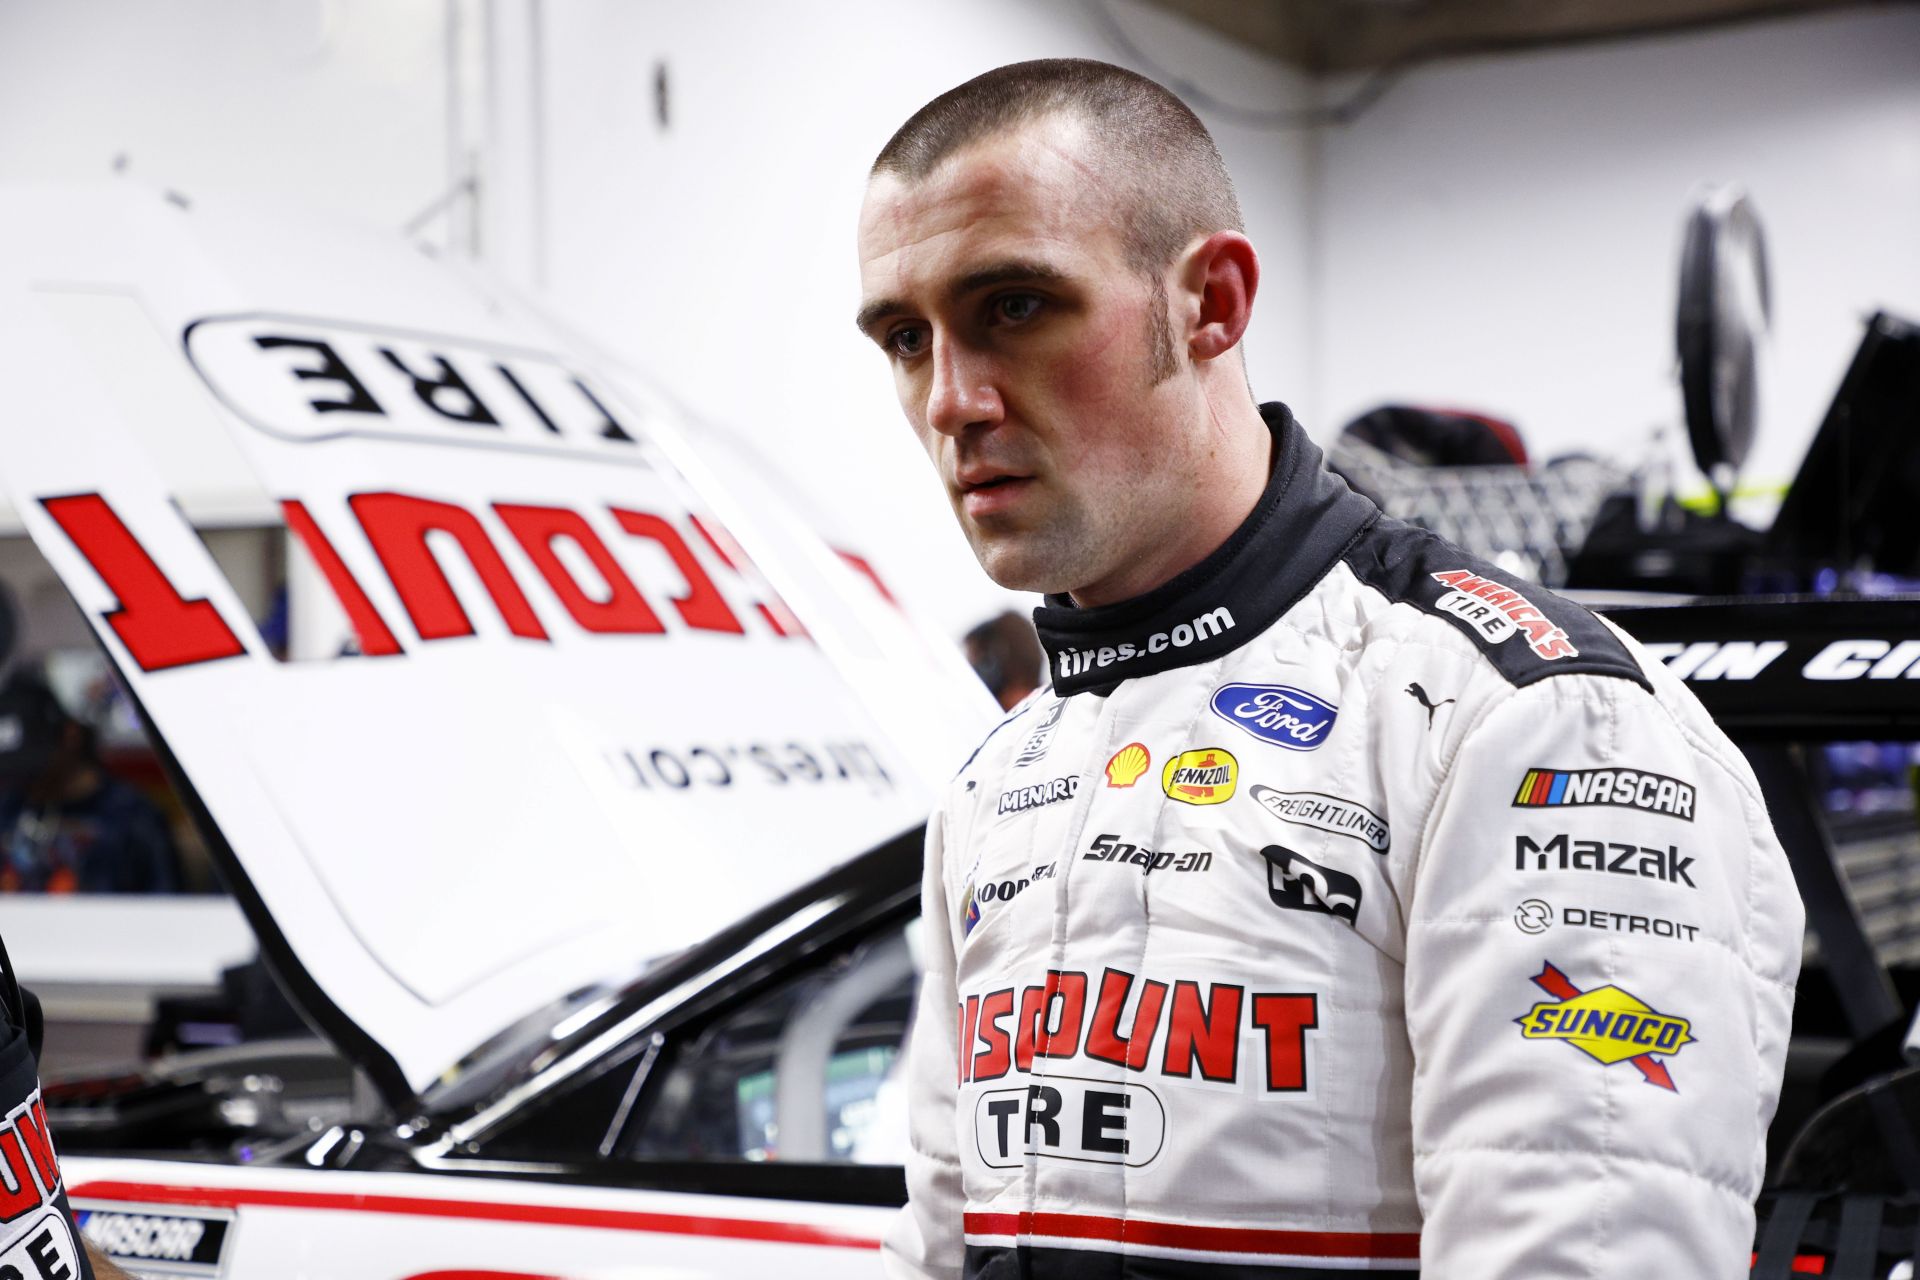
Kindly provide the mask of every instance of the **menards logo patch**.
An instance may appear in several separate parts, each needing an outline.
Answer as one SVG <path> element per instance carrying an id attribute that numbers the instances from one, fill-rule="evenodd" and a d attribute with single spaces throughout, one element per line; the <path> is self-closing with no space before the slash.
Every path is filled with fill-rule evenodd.
<path id="1" fill-rule="evenodd" d="M 1527 1040 L 1561 1040 L 1608 1067 L 1624 1061 L 1632 1063 L 1650 1085 L 1678 1092 L 1666 1066 L 1655 1057 L 1671 1056 L 1693 1041 L 1689 1019 L 1660 1012 L 1625 990 L 1612 984 L 1582 992 L 1550 962 L 1531 980 L 1555 999 L 1538 1003 L 1516 1022 Z"/>

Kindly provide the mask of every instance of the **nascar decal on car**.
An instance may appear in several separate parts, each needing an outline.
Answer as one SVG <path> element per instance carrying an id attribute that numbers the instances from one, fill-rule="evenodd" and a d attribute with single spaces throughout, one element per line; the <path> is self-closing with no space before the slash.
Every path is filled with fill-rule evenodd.
<path id="1" fill-rule="evenodd" d="M 1547 619 L 1524 595 L 1500 583 L 1482 577 L 1462 568 L 1430 574 L 1433 579 L 1453 589 L 1440 597 L 1435 607 L 1462 620 L 1486 644 L 1502 643 L 1516 634 L 1525 634 L 1528 647 L 1541 659 L 1548 660 L 1579 656 L 1567 633 Z"/>
<path id="2" fill-rule="evenodd" d="M 1691 923 L 1636 913 L 1581 907 L 1567 907 L 1558 913 L 1564 927 L 1644 935 L 1690 942 L 1696 938 L 1699 928 Z M 1531 898 L 1521 902 L 1516 908 L 1514 923 L 1525 934 L 1538 935 L 1554 925 L 1556 912 L 1551 904 L 1541 899 Z"/>
<path id="3" fill-rule="evenodd" d="M 1525 835 L 1515 836 L 1515 869 L 1519 871 L 1581 871 L 1638 877 L 1697 888 L 1689 870 L 1696 858 L 1679 854 L 1674 844 L 1664 848 L 1641 846 L 1626 842 L 1574 839 L 1563 833 L 1550 837 L 1544 845 Z"/>
<path id="4" fill-rule="evenodd" d="M 74 1205 L 75 1218 L 83 1236 L 100 1252 L 128 1268 L 182 1276 L 213 1277 L 221 1276 L 223 1259 L 234 1215 L 230 1211 L 196 1208 L 91 1204 L 77 1200 Z"/>
<path id="5" fill-rule="evenodd" d="M 1096 836 L 1082 857 L 1086 861 L 1126 864 L 1139 867 L 1143 875 L 1158 871 L 1201 872 L 1211 869 L 1212 851 L 1158 851 L 1121 841 L 1116 834 L 1107 833 Z"/>
<path id="6" fill-rule="evenodd" d="M 1283 821 L 1346 836 L 1360 841 L 1378 853 L 1385 854 L 1390 846 L 1390 830 L 1387 822 L 1370 808 L 1348 799 L 1314 791 L 1286 792 L 1256 784 L 1250 790 L 1251 797 L 1274 816 Z"/>
<path id="7" fill-rule="evenodd" d="M 1556 1040 L 1567 1044 L 1608 1067 L 1629 1061 L 1651 1085 L 1678 1092 L 1665 1063 L 1659 1059 L 1674 1055 L 1694 1040 L 1689 1019 L 1657 1011 L 1638 997 L 1612 984 L 1582 992 L 1554 965 L 1544 962 L 1542 971 L 1531 980 L 1553 999 L 1535 1004 L 1525 1015 L 1514 1020 L 1527 1040 Z"/>
<path id="8" fill-rule="evenodd" d="M 1526 771 L 1511 806 L 1520 808 L 1599 805 L 1632 808 L 1693 821 L 1696 790 L 1691 784 L 1663 775 L 1634 770 L 1607 768 L 1575 770 L 1556 770 L 1536 767 Z"/>
<path id="9" fill-rule="evenodd" d="M 1209 705 L 1216 715 L 1261 740 L 1292 750 L 1311 751 L 1323 744 L 1335 723 L 1338 707 L 1298 687 L 1236 683 L 1223 686 L 1214 693 Z"/>
<path id="10" fill-rule="evenodd" d="M 1355 925 L 1362 896 L 1361 881 L 1348 873 L 1316 863 L 1285 847 L 1276 844 L 1267 846 L 1261 851 L 1269 866 L 1269 894 L 1274 904 L 1283 909 L 1329 914 Z"/>
<path id="11" fill-rule="evenodd" d="M 1074 775 L 1020 787 L 1001 793 L 998 800 L 997 815 L 1014 814 L 1073 798 L 1077 792 L 1079 777 Z"/>
<path id="12" fill-rule="evenodd" d="M 1232 754 L 1220 747 L 1185 751 L 1168 760 L 1162 771 L 1162 790 L 1171 799 L 1193 805 L 1213 805 L 1222 803 L 1234 796 L 1237 783 L 1238 762 Z"/>
<path id="13" fill-rule="evenodd" d="M 1109 759 L 1104 770 L 1108 787 L 1131 788 L 1151 765 L 1151 754 L 1144 744 L 1135 742 L 1122 747 Z"/>
<path id="14" fill-rule="evenodd" d="M 1015 768 L 1026 767 L 1038 762 L 1046 755 L 1065 709 L 1066 702 L 1061 700 L 1055 702 L 1038 722 L 1013 762 Z"/>

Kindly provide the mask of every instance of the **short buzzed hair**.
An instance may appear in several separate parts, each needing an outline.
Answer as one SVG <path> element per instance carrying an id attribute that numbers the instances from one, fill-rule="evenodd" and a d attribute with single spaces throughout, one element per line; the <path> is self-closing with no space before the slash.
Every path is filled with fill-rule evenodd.
<path id="1" fill-rule="evenodd" d="M 1044 59 L 1004 65 L 955 87 L 925 105 L 903 124 L 875 159 L 869 176 L 892 174 L 911 182 L 924 179 L 950 156 L 972 144 L 1055 113 L 1076 116 L 1091 126 L 1100 146 L 1114 157 L 1126 204 L 1125 238 L 1129 263 L 1143 273 L 1157 276 L 1193 238 L 1226 229 L 1243 230 L 1241 211 L 1227 169 L 1205 125 L 1176 95 L 1147 77 L 1107 63 L 1081 59 Z"/>

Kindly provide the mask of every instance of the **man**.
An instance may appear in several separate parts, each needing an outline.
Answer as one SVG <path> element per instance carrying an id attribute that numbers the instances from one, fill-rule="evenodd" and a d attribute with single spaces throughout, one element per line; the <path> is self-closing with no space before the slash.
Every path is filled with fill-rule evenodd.
<path id="1" fill-rule="evenodd" d="M 1010 710 L 1029 696 L 1045 682 L 1045 659 L 1031 622 L 1017 612 L 1005 611 L 981 623 L 968 632 L 963 641 L 963 650 L 969 664 L 993 695 L 1003 710 Z"/>
<path id="2" fill-rule="evenodd" d="M 0 690 L 0 842 L 0 892 L 93 893 L 170 893 L 180 889 L 179 859 L 164 818 L 148 797 L 107 771 L 100 758 L 95 729 L 72 716 L 39 675 L 17 671 Z"/>
<path id="3" fill-rule="evenodd" d="M 1744 1276 L 1802 940 L 1802 911 L 1749 769 L 1679 682 L 1598 618 L 1383 515 L 1331 476 L 1284 406 L 1253 404 L 1239 351 L 1260 277 L 1224 167 L 1199 120 L 1151 81 L 1094 62 L 1046 61 L 997 69 L 936 99 L 905 124 L 875 162 L 860 222 L 861 327 L 888 355 L 901 401 L 986 572 L 1002 585 L 1050 593 L 1036 619 L 1054 681 L 1001 724 L 963 768 L 930 825 L 923 899 L 928 962 L 912 1040 L 910 1203 L 885 1253 L 895 1276 L 1338 1277 L 1369 1269 L 1461 1277 Z"/>
<path id="4" fill-rule="evenodd" d="M 0 1280 L 129 1280 L 127 1275 L 78 1234 L 41 1099 L 37 1067 L 42 1020 L 38 1003 L 18 985 L 4 946 L 0 944 L 0 1111 L 7 1119 L 0 1141 Z"/>

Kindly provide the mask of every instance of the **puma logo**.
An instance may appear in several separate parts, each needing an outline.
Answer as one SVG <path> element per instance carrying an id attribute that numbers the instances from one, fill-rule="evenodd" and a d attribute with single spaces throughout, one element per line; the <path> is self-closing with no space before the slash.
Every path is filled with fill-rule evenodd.
<path id="1" fill-rule="evenodd" d="M 1442 699 L 1437 703 L 1433 701 L 1419 683 L 1413 682 L 1406 687 L 1405 692 L 1413 697 L 1425 708 L 1428 718 L 1428 729 L 1432 728 L 1434 715 L 1441 707 L 1456 702 L 1453 698 Z"/>

